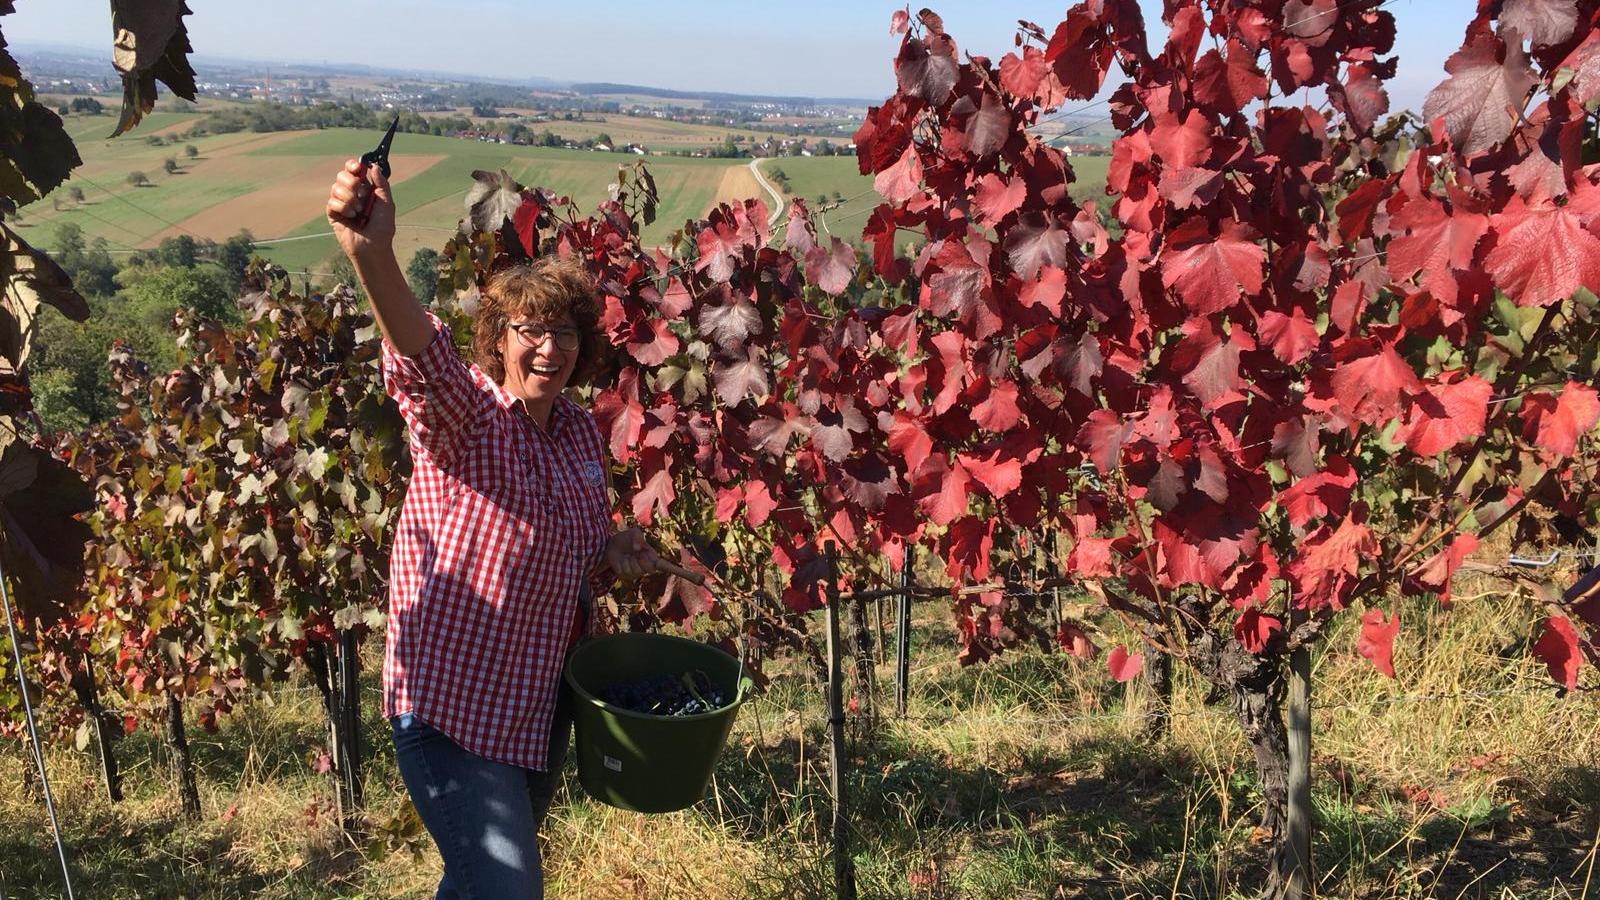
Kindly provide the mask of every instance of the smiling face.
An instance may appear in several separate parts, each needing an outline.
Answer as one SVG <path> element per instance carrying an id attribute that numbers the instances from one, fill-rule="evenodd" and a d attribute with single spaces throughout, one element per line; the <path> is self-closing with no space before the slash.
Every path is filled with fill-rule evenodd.
<path id="1" fill-rule="evenodd" d="M 581 332 L 569 313 L 554 321 L 540 321 L 523 317 L 512 318 L 502 334 L 498 347 L 504 374 L 501 384 L 506 391 L 537 409 L 548 411 L 570 381 L 578 360 Z"/>
<path id="2" fill-rule="evenodd" d="M 545 257 L 526 264 L 510 267 L 495 274 L 482 290 L 474 322 L 473 352 L 476 365 L 514 398 L 525 401 L 527 412 L 543 426 L 562 390 L 588 378 L 603 351 L 603 337 L 597 329 L 600 306 L 593 281 L 579 259 Z"/>

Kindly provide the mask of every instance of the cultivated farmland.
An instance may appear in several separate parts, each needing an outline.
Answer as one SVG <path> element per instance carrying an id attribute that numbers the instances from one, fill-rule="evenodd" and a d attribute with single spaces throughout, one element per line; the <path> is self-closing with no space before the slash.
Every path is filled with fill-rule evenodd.
<path id="1" fill-rule="evenodd" d="M 26 209 L 23 225 L 33 241 L 50 249 L 55 223 L 70 222 L 121 251 L 154 247 L 161 239 L 183 233 L 220 240 L 247 228 L 262 244 L 259 252 L 292 270 L 318 272 L 337 251 L 320 212 L 332 174 L 343 160 L 375 145 L 382 133 L 352 129 L 211 135 L 154 146 L 147 139 L 153 135 L 182 135 L 203 117 L 196 113 L 160 112 L 148 116 L 136 131 L 113 140 L 104 138 L 115 125 L 112 116 L 70 117 L 67 125 L 85 161 L 69 183 L 83 189 L 85 202 L 36 203 Z M 504 145 L 431 135 L 399 134 L 392 152 L 399 218 L 398 251 L 405 260 L 419 248 L 442 246 L 463 212 L 462 199 L 471 182 L 471 171 L 505 169 L 525 185 L 546 187 L 569 196 L 586 212 L 603 198 L 619 167 L 642 159 L 636 155 Z M 771 203 L 749 172 L 749 160 L 653 156 L 644 158 L 661 192 L 657 222 L 643 230 L 645 242 L 660 242 L 718 202 L 755 197 Z M 780 167 L 789 177 L 789 194 L 814 205 L 818 195 L 845 200 L 821 220 L 841 238 L 859 243 L 862 222 L 878 200 L 869 177 L 859 175 L 855 157 L 785 157 L 761 163 L 768 172 Z M 609 130 L 616 140 L 702 142 L 717 129 L 637 118 L 638 129 L 652 128 L 651 134 Z M 1106 157 L 1077 159 L 1074 195 L 1085 199 L 1102 192 Z M 125 183 L 129 172 L 145 172 L 152 184 L 138 188 Z M 178 172 L 163 174 L 162 162 L 177 157 Z M 195 144 L 200 156 L 185 160 L 183 145 Z M 604 130 L 609 123 L 558 123 Z"/>

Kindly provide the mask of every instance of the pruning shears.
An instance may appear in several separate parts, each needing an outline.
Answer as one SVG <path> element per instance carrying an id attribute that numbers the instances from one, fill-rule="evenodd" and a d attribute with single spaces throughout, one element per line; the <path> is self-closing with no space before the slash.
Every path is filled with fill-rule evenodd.
<path id="1" fill-rule="evenodd" d="M 391 168 L 389 160 L 389 151 L 398 125 L 399 117 L 396 116 L 376 148 L 362 155 L 359 159 L 363 166 L 377 165 L 386 179 L 391 173 Z"/>
<path id="2" fill-rule="evenodd" d="M 376 165 L 386 179 L 391 175 L 391 168 L 389 157 L 389 152 L 400 118 L 396 116 L 380 141 L 374 149 L 363 154 L 359 159 L 362 166 L 362 173 L 365 174 L 366 167 Z M 370 218 L 371 208 L 371 200 L 368 205 L 354 221 L 353 226 L 358 230 L 364 228 Z"/>

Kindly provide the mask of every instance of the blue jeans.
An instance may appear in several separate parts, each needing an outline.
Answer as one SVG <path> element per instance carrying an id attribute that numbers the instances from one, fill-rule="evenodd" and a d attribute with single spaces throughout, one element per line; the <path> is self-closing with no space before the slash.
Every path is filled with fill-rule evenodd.
<path id="1" fill-rule="evenodd" d="M 409 712 L 391 719 L 398 768 L 422 822 L 438 846 L 445 870 L 434 900 L 539 900 L 544 896 L 538 833 L 559 782 L 570 733 L 570 709 L 564 696 L 558 704 L 552 727 L 548 771 L 544 772 L 493 762 L 468 751 Z"/>

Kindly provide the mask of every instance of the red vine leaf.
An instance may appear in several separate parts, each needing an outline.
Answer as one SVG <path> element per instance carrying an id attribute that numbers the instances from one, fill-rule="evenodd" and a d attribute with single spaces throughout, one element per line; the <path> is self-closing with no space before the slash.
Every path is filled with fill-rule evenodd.
<path id="1" fill-rule="evenodd" d="M 1519 44 L 1509 45 L 1492 34 L 1480 33 L 1447 60 L 1445 67 L 1450 77 L 1431 91 L 1424 102 L 1423 115 L 1425 121 L 1443 120 L 1447 133 L 1463 154 L 1470 156 L 1488 149 L 1508 138 L 1524 105 L 1525 95 L 1537 80 Z"/>
<path id="2" fill-rule="evenodd" d="M 1205 219 L 1193 219 L 1171 235 L 1171 245 L 1163 255 L 1161 265 L 1162 282 L 1168 289 L 1176 289 L 1185 307 L 1197 315 L 1209 315 L 1227 308 L 1238 301 L 1241 291 L 1251 296 L 1262 289 L 1262 270 L 1265 260 L 1264 250 L 1255 242 L 1255 234 L 1249 226 L 1230 219 L 1224 223 L 1220 233 L 1213 237 Z"/>
<path id="3" fill-rule="evenodd" d="M 1484 432 L 1487 404 L 1493 389 L 1488 382 L 1474 375 L 1460 377 L 1443 376 L 1425 386 L 1423 391 L 1413 395 L 1403 423 L 1395 435 L 1396 440 L 1402 441 L 1415 453 L 1422 456 L 1432 456 L 1454 447 L 1463 441 L 1480 435 Z"/>
<path id="4" fill-rule="evenodd" d="M 953 42 L 941 35 L 932 35 L 926 45 L 921 39 L 909 36 L 905 38 L 899 55 L 895 63 L 895 70 L 900 89 L 907 96 L 920 98 L 934 107 L 943 104 L 955 86 L 958 74 Z"/>
<path id="5" fill-rule="evenodd" d="M 1387 618 L 1382 610 L 1374 608 L 1367 611 L 1363 617 L 1361 630 L 1357 645 L 1358 653 L 1372 662 L 1373 666 L 1392 680 L 1395 676 L 1392 660 L 1393 641 L 1398 632 L 1400 621 L 1397 613 Z"/>
<path id="6" fill-rule="evenodd" d="M 762 323 L 760 315 L 754 304 L 743 298 L 736 297 L 721 305 L 702 307 L 699 322 L 699 333 L 725 349 L 736 349 L 742 347 L 748 340 L 750 336 L 762 332 Z"/>
<path id="7" fill-rule="evenodd" d="M 1552 679 L 1569 690 L 1576 688 L 1578 671 L 1582 661 L 1579 639 L 1569 619 L 1562 617 L 1550 617 L 1545 620 L 1543 632 L 1532 648 L 1533 654 L 1546 664 Z"/>
<path id="8" fill-rule="evenodd" d="M 851 282 L 857 261 L 853 247 L 834 236 L 828 249 L 818 244 L 805 254 L 806 272 L 808 280 L 817 285 L 825 292 L 836 295 L 844 292 Z"/>
<path id="9" fill-rule="evenodd" d="M 1108 655 L 1107 663 L 1108 671 L 1113 679 L 1120 683 L 1126 682 L 1136 677 L 1142 672 L 1143 658 L 1142 652 L 1130 654 L 1124 646 L 1118 645 L 1112 649 Z"/>
<path id="10" fill-rule="evenodd" d="M 1478 537 L 1471 533 L 1456 534 L 1448 546 L 1432 556 L 1418 569 L 1413 579 L 1417 586 L 1437 594 L 1442 605 L 1448 606 L 1451 598 L 1450 587 L 1453 576 L 1462 563 L 1479 545 Z"/>
<path id="11" fill-rule="evenodd" d="M 1391 227 L 1406 232 L 1390 242 L 1387 261 L 1391 277 L 1397 281 L 1404 281 L 1421 271 L 1421 283 L 1434 297 L 1447 304 L 1455 303 L 1457 292 L 1455 272 L 1467 270 L 1472 267 L 1475 248 L 1488 230 L 1490 220 L 1484 215 L 1457 209 L 1452 213 L 1441 203 L 1431 200 L 1419 200 L 1408 203 L 1391 220 Z"/>
<path id="12" fill-rule="evenodd" d="M 995 173 L 988 173 L 981 177 L 976 184 L 973 196 L 973 205 L 981 216 L 981 220 L 992 224 L 998 222 L 1020 207 L 1027 195 L 1027 185 L 1022 178 L 1007 178 Z"/>
<path id="13" fill-rule="evenodd" d="M 1283 622 L 1278 618 L 1261 613 L 1259 609 L 1252 607 L 1244 610 L 1234 624 L 1234 634 L 1240 645 L 1253 654 L 1260 654 L 1274 635 L 1283 630 Z"/>
<path id="14" fill-rule="evenodd" d="M 1340 410 L 1349 421 L 1378 425 L 1398 416 L 1403 398 L 1419 393 L 1422 387 L 1409 363 L 1396 352 L 1392 343 L 1382 343 L 1364 338 L 1346 341 L 1335 355 L 1337 366 L 1331 376 L 1331 385 Z"/>
<path id="15" fill-rule="evenodd" d="M 1600 416 L 1600 397 L 1594 389 L 1580 383 L 1568 381 L 1559 396 L 1548 393 L 1537 393 L 1524 397 L 1521 412 L 1524 439 L 1553 455 L 1561 458 L 1570 457 L 1575 453 L 1579 439 L 1592 430 Z"/>
<path id="16" fill-rule="evenodd" d="M 900 455 L 905 462 L 907 473 L 915 473 L 932 451 L 933 441 L 916 418 L 904 410 L 897 410 L 893 413 L 892 422 L 888 430 L 887 440 L 889 448 Z"/>
<path id="17" fill-rule="evenodd" d="M 1496 247 L 1484 258 L 1484 266 L 1500 288 L 1520 306 L 1546 306 L 1564 299 L 1581 287 L 1600 291 L 1600 239 L 1586 229 L 1571 207 L 1560 207 L 1541 197 L 1530 204 L 1519 195 L 1513 197 L 1502 212 L 1494 216 L 1492 224 L 1497 235 Z"/>
<path id="18" fill-rule="evenodd" d="M 1578 13 L 1574 0 L 1507 0 L 1501 9 L 1499 19 L 1502 29 L 1510 29 L 1527 38 L 1534 47 L 1561 44 L 1570 38 L 1577 25 Z"/>
<path id="19" fill-rule="evenodd" d="M 894 164 L 877 173 L 874 179 L 874 190 L 893 204 L 903 203 L 920 193 L 923 170 L 915 144 L 908 144 L 903 152 Z"/>

